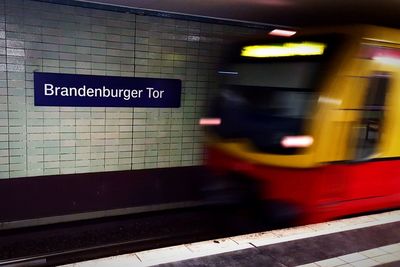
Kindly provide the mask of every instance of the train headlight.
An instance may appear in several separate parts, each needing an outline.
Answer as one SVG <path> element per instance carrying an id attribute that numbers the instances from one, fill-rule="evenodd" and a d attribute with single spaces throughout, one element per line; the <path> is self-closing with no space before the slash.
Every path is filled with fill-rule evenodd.
<path id="1" fill-rule="evenodd" d="M 314 140 L 312 136 L 302 135 L 304 136 L 286 136 L 281 139 L 281 145 L 286 148 L 305 148 L 310 146 L 313 144 Z"/>

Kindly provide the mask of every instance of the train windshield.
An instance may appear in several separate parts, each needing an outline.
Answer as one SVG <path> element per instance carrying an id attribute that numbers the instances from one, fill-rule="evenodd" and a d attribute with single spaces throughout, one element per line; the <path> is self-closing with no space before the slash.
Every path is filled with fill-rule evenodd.
<path id="1" fill-rule="evenodd" d="M 294 118 L 303 118 L 309 116 L 311 106 L 315 100 L 315 82 L 320 64 L 317 62 L 300 61 L 302 62 L 279 62 L 259 63 L 255 64 L 249 63 L 243 63 L 231 65 L 228 71 L 222 71 L 221 96 L 224 101 L 235 103 L 237 105 L 247 106 L 247 109 L 256 112 L 271 116 Z"/>
<path id="2" fill-rule="evenodd" d="M 311 116 L 313 108 L 317 102 L 319 82 L 327 75 L 323 75 L 327 60 L 324 54 L 328 46 L 324 43 L 318 42 L 296 41 L 296 42 L 246 46 L 236 51 L 236 55 L 241 55 L 235 57 L 219 71 L 220 81 L 220 92 L 212 110 L 212 115 L 221 118 L 221 124 L 213 129 L 223 138 L 247 138 L 253 143 L 255 148 L 266 152 L 282 154 L 295 153 L 294 149 L 285 149 L 279 144 L 282 137 L 290 135 L 302 135 L 306 122 Z"/>

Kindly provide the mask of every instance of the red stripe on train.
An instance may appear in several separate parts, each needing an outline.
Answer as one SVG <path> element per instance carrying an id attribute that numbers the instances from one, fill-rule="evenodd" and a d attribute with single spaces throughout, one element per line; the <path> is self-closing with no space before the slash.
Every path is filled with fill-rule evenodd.
<path id="1" fill-rule="evenodd" d="M 243 174 L 251 179 L 257 179 L 262 187 L 261 199 L 270 199 L 292 203 L 304 211 L 301 223 L 311 223 L 324 221 L 348 215 L 382 209 L 400 207 L 400 160 L 386 160 L 355 163 L 348 164 L 344 163 L 327 164 L 320 167 L 303 169 L 276 167 L 251 163 L 233 156 L 214 148 L 208 148 L 207 153 L 207 166 L 216 173 L 225 174 L 232 172 Z"/>

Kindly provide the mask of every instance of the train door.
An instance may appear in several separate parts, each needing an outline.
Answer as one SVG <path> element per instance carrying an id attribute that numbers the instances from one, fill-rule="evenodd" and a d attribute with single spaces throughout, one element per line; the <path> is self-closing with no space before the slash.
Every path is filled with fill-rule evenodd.
<path id="1" fill-rule="evenodd" d="M 391 83 L 391 74 L 388 72 L 373 72 L 368 79 L 363 105 L 359 108 L 360 118 L 354 130 L 356 137 L 353 144 L 355 146 L 354 161 L 348 165 L 347 174 L 349 185 L 348 196 L 350 200 L 364 200 L 372 198 L 379 198 L 390 194 L 391 188 L 389 188 L 391 183 L 390 179 L 395 179 L 389 176 L 384 161 L 379 161 L 379 155 L 381 151 L 379 151 L 383 136 L 383 132 L 387 108 L 386 102 Z"/>
<path id="2" fill-rule="evenodd" d="M 357 135 L 356 141 L 355 160 L 360 161 L 366 160 L 374 156 L 374 154 L 378 153 L 377 149 L 382 133 L 385 108 L 385 101 L 388 90 L 390 78 L 390 74 L 385 72 L 375 72 L 369 79 L 363 105 L 359 110 L 361 116 L 356 135 Z"/>

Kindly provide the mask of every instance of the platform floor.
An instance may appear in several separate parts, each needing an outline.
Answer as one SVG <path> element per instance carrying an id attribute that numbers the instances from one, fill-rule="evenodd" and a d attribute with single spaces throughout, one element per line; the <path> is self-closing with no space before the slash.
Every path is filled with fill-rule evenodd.
<path id="1" fill-rule="evenodd" d="M 207 241 L 157 249 L 65 265 L 69 267 L 130 266 L 134 267 L 149 266 L 172 266 L 176 267 L 191 266 L 278 266 L 282 267 L 297 266 L 322 267 L 345 266 L 358 266 L 362 267 L 373 266 L 400 266 L 400 210 L 382 213 L 309 225 L 276 230 Z"/>

